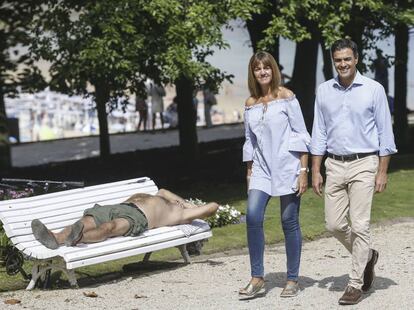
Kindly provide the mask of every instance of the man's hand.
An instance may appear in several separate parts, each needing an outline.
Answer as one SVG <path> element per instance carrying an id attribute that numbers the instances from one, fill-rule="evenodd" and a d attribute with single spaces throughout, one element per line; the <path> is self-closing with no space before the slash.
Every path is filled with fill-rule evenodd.
<path id="1" fill-rule="evenodd" d="M 323 178 L 320 172 L 313 172 L 312 175 L 312 184 L 313 190 L 319 197 L 323 197 L 322 196 Z"/>
<path id="2" fill-rule="evenodd" d="M 379 193 L 383 192 L 386 188 L 387 182 L 387 173 L 382 173 L 378 172 L 375 179 L 375 192 Z"/>
<path id="3" fill-rule="evenodd" d="M 298 179 L 298 191 L 297 196 L 301 196 L 302 194 L 306 192 L 308 186 L 308 182 L 307 173 L 306 171 L 301 171 L 299 176 Z"/>
<path id="4" fill-rule="evenodd" d="M 378 170 L 375 179 L 375 192 L 380 193 L 384 191 L 386 187 L 387 181 L 387 172 L 390 160 L 390 156 L 386 156 L 381 156 L 379 157 L 379 161 Z"/>
<path id="5" fill-rule="evenodd" d="M 322 161 L 323 156 L 319 155 L 313 155 L 312 158 L 312 183 L 313 191 L 320 197 L 322 197 L 323 178 L 320 172 L 320 169 Z"/>

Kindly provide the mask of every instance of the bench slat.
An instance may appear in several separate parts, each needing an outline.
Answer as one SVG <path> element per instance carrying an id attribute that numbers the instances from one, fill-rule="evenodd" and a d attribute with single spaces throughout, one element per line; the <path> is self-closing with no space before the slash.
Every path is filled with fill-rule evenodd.
<path id="1" fill-rule="evenodd" d="M 150 245 L 155 243 L 167 241 L 176 239 L 180 238 L 184 236 L 183 232 L 179 230 L 175 230 L 170 232 L 162 234 L 158 234 L 153 236 L 149 236 L 144 238 L 125 240 L 118 240 L 122 242 L 118 242 L 109 246 L 106 244 L 100 244 L 100 247 L 96 248 L 86 248 L 81 251 L 79 251 L 72 253 L 68 253 L 64 254 L 64 258 L 66 262 L 69 262 L 78 260 L 82 260 L 93 257 L 105 255 L 130 249 Z"/>
<path id="2" fill-rule="evenodd" d="M 75 247 L 68 247 L 62 246 L 55 250 L 47 249 L 36 240 L 17 244 L 17 248 L 30 257 L 40 259 L 45 259 L 58 256 L 64 257 L 66 262 L 109 254 L 115 251 L 124 251 L 133 248 L 138 248 L 162 241 L 166 241 L 185 237 L 185 234 L 178 227 L 180 226 L 170 226 L 168 227 L 162 227 L 145 231 L 144 233 L 136 237 L 120 237 L 110 238 L 102 242 L 87 244 L 80 244 Z M 201 220 L 197 220 L 198 224 L 195 232 L 199 233 L 211 230 L 207 223 L 203 221 L 204 224 L 200 226 Z"/>
<path id="3" fill-rule="evenodd" d="M 28 248 L 42 245 L 35 239 L 33 235 L 25 235 L 21 236 L 17 236 L 10 239 L 14 244 L 18 245 L 20 250 L 24 250 Z M 134 238 L 138 238 L 155 235 L 156 234 L 160 234 L 172 231 L 178 229 L 177 226 L 165 226 L 145 231 L 144 233 Z M 116 244 L 118 238 L 122 239 L 125 238 L 133 238 L 131 237 L 118 237 L 112 238 L 102 242 L 115 242 Z M 63 246 L 58 249 L 53 251 L 57 252 L 61 251 L 66 252 L 66 247 Z M 92 243 L 87 245 L 89 247 L 95 247 L 98 243 Z M 72 247 L 69 249 L 77 249 L 77 247 Z M 55 254 L 56 257 L 59 254 Z"/>
<path id="4" fill-rule="evenodd" d="M 177 239 L 154 244 L 147 246 L 132 249 L 120 252 L 104 255 L 82 260 L 67 263 L 66 265 L 67 269 L 72 269 L 86 266 L 128 257 L 159 250 L 181 245 L 200 240 L 206 239 L 212 237 L 212 233 L 213 232 L 209 231 L 196 234 L 189 237 L 184 237 Z"/>

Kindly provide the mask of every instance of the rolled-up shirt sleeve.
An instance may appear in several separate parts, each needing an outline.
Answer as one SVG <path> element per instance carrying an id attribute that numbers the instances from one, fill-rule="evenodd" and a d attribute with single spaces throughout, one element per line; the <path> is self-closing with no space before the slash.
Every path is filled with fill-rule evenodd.
<path id="1" fill-rule="evenodd" d="M 320 92 L 318 91 L 315 101 L 314 112 L 314 118 L 312 131 L 311 146 L 311 153 L 314 155 L 323 155 L 326 153 L 327 145 L 327 135 L 325 123 L 322 111 L 320 96 Z"/>
<path id="2" fill-rule="evenodd" d="M 397 153 L 392 127 L 392 123 L 391 116 L 386 95 L 384 89 L 380 84 L 375 91 L 374 108 L 374 117 L 377 129 L 378 134 L 379 146 L 379 156 L 385 156 Z"/>
<path id="3" fill-rule="evenodd" d="M 295 99 L 287 101 L 287 112 L 290 126 L 292 131 L 289 138 L 289 151 L 294 152 L 309 152 L 310 144 L 311 139 L 309 134 L 307 131 L 303 116 L 298 100 L 295 97 Z"/>
<path id="4" fill-rule="evenodd" d="M 243 162 L 252 161 L 253 159 L 253 153 L 256 142 L 254 134 L 252 133 L 249 127 L 249 123 L 247 109 L 244 113 L 244 117 L 245 135 L 245 142 L 243 146 Z"/>

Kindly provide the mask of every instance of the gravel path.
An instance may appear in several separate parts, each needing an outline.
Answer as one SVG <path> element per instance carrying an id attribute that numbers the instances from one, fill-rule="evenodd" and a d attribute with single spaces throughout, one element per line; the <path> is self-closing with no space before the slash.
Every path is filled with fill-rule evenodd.
<path id="1" fill-rule="evenodd" d="M 279 295 L 284 284 L 285 257 L 283 245 L 272 246 L 266 249 L 265 262 L 267 292 L 266 296 L 249 301 L 238 301 L 237 288 L 244 286 L 249 278 L 248 256 L 246 250 L 239 252 L 197 257 L 191 265 L 180 264 L 157 271 L 137 269 L 127 277 L 97 284 L 81 284 L 81 289 L 59 289 L 47 291 L 36 290 L 31 292 L 21 291 L 0 294 L 0 309 L 26 308 L 31 309 L 195 309 L 333 309 L 343 308 L 336 303 L 347 283 L 351 262 L 349 255 L 334 238 L 324 238 L 319 240 L 305 243 L 303 248 L 300 283 L 302 290 L 296 298 L 281 299 Z M 384 224 L 373 229 L 373 246 L 379 250 L 380 255 L 376 270 L 377 276 L 372 291 L 356 306 L 347 306 L 346 309 L 413 309 L 414 291 L 412 285 L 414 278 L 414 220 L 393 224 Z M 13 297 L 21 301 L 20 305 L 5 305 L 4 301 Z M 98 296 L 94 298 L 84 296 L 88 292 L 95 292 Z"/>

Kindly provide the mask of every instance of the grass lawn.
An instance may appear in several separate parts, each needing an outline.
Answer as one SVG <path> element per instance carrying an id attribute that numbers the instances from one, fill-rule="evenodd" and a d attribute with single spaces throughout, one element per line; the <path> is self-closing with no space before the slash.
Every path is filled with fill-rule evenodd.
<path id="1" fill-rule="evenodd" d="M 385 193 L 375 195 L 372 212 L 372 223 L 403 217 L 414 217 L 414 192 L 412 188 L 414 177 L 414 169 L 405 170 L 401 169 L 389 173 L 388 187 Z M 205 201 L 216 201 L 222 204 L 229 204 L 241 211 L 245 212 L 247 198 L 245 185 L 241 183 L 223 184 L 219 182 L 215 184 L 197 183 L 189 191 L 177 190 L 183 197 L 190 198 L 199 198 Z M 325 234 L 323 210 L 323 201 L 319 198 L 309 189 L 303 197 L 301 204 L 301 223 L 303 238 L 308 241 Z M 213 237 L 203 246 L 203 254 L 222 252 L 226 250 L 246 247 L 246 235 L 245 224 L 238 224 L 213 229 Z M 143 256 L 138 256 L 102 264 L 81 268 L 76 270 L 80 284 L 84 283 L 89 279 L 105 282 L 109 279 L 115 279 L 130 273 L 125 273 L 122 268 L 123 265 L 139 261 Z M 267 243 L 275 243 L 284 240 L 280 222 L 279 205 L 279 199 L 275 198 L 269 202 L 265 217 L 265 231 Z M 0 268 L 0 292 L 22 289 L 28 284 L 19 275 L 12 277 L 6 275 L 4 268 Z M 152 260 L 174 260 L 180 258 L 179 251 L 174 248 L 153 253 Z M 25 264 L 25 271 L 30 272 L 30 261 Z M 137 269 L 132 275 L 136 275 L 145 271 Z M 65 281 L 63 286 L 68 286 Z"/>

